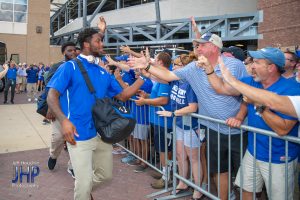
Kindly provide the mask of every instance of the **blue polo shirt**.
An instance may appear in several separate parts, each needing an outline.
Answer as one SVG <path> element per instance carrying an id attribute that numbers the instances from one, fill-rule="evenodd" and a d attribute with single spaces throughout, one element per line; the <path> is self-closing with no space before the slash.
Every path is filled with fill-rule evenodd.
<path id="1" fill-rule="evenodd" d="M 10 66 L 9 68 L 6 75 L 7 76 L 7 80 L 8 79 L 16 80 L 17 75 L 17 71 L 16 67 L 11 68 Z"/>
<path id="2" fill-rule="evenodd" d="M 198 103 L 197 98 L 189 83 L 188 83 L 181 80 L 177 81 L 173 81 L 171 84 L 171 88 L 172 87 L 170 96 L 171 106 L 171 111 L 173 111 L 181 109 L 188 106 L 190 102 L 191 103 Z M 184 128 L 184 130 L 189 130 L 192 124 L 192 128 L 197 128 L 197 119 L 193 117 L 191 123 L 190 121 L 191 117 L 187 117 L 179 116 L 176 119 L 176 125 L 181 128 Z"/>
<path id="3" fill-rule="evenodd" d="M 149 124 L 149 105 L 137 106 L 134 101 L 132 101 L 132 111 L 136 119 L 137 123 L 137 124 L 141 124 L 145 125 Z M 153 84 L 151 80 L 147 78 L 143 85 L 141 86 L 140 90 L 142 90 L 146 92 L 147 93 L 151 93 L 152 88 Z M 134 99 L 137 99 L 137 97 L 135 96 L 131 97 Z"/>
<path id="4" fill-rule="evenodd" d="M 151 94 L 150 95 L 150 99 L 154 99 L 160 97 L 165 97 L 169 98 L 170 94 L 171 87 L 169 84 L 155 83 L 154 83 Z M 160 127 L 165 127 L 164 118 L 165 117 L 161 117 L 155 112 L 163 110 L 158 107 L 150 106 L 150 122 L 155 125 L 162 126 Z M 171 117 L 167 117 L 167 128 L 172 128 L 172 119 Z M 170 111 L 171 110 L 170 101 L 167 102 L 169 103 L 163 106 L 164 110 Z"/>
<path id="5" fill-rule="evenodd" d="M 281 76 L 277 81 L 265 90 L 275 93 L 279 95 L 293 96 L 300 95 L 300 89 L 298 85 L 290 79 L 287 79 Z M 256 134 L 256 153 L 257 159 L 262 161 L 269 162 L 269 137 L 261 134 Z M 277 138 L 272 138 L 272 163 L 281 163 L 285 162 L 285 141 Z M 248 104 L 248 125 L 254 127 L 271 131 L 273 131 L 265 122 L 256 112 L 253 104 Z M 288 161 L 294 160 L 298 155 L 298 145 L 293 143 L 288 142 Z M 263 85 L 259 82 L 255 82 L 252 77 L 241 78 L 241 81 L 249 85 L 254 87 L 263 89 Z M 253 132 L 249 131 L 248 134 L 248 149 L 250 154 L 254 156 L 254 136 Z M 298 119 L 272 110 L 272 112 L 284 119 L 293 120 L 298 120 Z M 299 123 L 297 123 L 291 130 L 288 134 L 290 136 L 298 136 L 298 129 Z"/>
<path id="6" fill-rule="evenodd" d="M 53 88 L 58 91 L 62 95 L 67 95 L 68 109 L 68 117 L 70 121 L 74 124 L 79 135 L 79 137 L 74 136 L 76 141 L 83 141 L 91 139 L 97 135 L 94 123 L 93 122 L 91 110 L 93 105 L 95 104 L 95 98 L 89 91 L 84 79 L 76 62 L 71 60 L 61 65 L 52 78 L 48 84 L 48 87 Z M 95 64 L 90 63 L 85 59 L 80 56 L 76 57 L 81 60 L 84 67 L 87 71 L 89 77 L 95 89 L 97 98 L 112 97 L 117 95 L 122 92 L 122 88 L 121 88 L 116 80 L 111 78 L 110 74 L 108 73 L 102 68 Z"/>
<path id="7" fill-rule="evenodd" d="M 38 75 L 39 70 L 35 67 L 30 67 L 30 68 L 26 70 L 27 76 L 27 83 L 37 83 L 38 78 L 37 74 Z"/>

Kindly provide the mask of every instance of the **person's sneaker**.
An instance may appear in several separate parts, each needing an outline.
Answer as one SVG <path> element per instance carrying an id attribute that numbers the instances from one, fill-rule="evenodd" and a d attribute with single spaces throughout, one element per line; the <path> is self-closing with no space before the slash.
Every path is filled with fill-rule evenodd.
<path id="1" fill-rule="evenodd" d="M 14 101 L 11 101 L 11 104 L 14 104 Z"/>
<path id="2" fill-rule="evenodd" d="M 54 158 L 49 157 L 48 162 L 48 166 L 49 170 L 53 170 L 56 164 L 57 159 L 52 159 Z"/>
<path id="3" fill-rule="evenodd" d="M 151 187 L 155 189 L 163 189 L 165 186 L 165 179 L 164 181 L 161 177 L 161 179 L 155 180 L 152 184 L 151 182 Z"/>
<path id="4" fill-rule="evenodd" d="M 37 103 L 38 99 L 37 98 L 34 99 Z"/>
<path id="5" fill-rule="evenodd" d="M 75 179 L 75 175 L 73 169 L 68 168 L 67 171 L 72 177 L 74 179 Z"/>
<path id="6" fill-rule="evenodd" d="M 128 164 L 126 165 L 132 166 L 136 166 L 140 164 L 141 163 L 137 160 L 139 159 L 135 159 L 126 163 Z"/>
<path id="7" fill-rule="evenodd" d="M 155 179 L 161 179 L 162 178 L 162 174 L 154 170 L 152 170 L 150 174 L 152 178 L 153 177 Z"/>
<path id="8" fill-rule="evenodd" d="M 7 104 L 7 101 L 2 102 L 5 104 Z"/>
<path id="9" fill-rule="evenodd" d="M 131 161 L 136 159 L 134 156 L 130 155 L 129 155 L 126 157 L 121 159 L 122 164 L 123 163 L 127 163 Z"/>
<path id="10" fill-rule="evenodd" d="M 32 101 L 31 98 L 28 98 L 28 102 L 31 102 Z"/>
<path id="11" fill-rule="evenodd" d="M 147 165 L 143 166 L 145 165 L 140 165 L 136 167 L 134 171 L 136 173 L 141 173 L 146 171 L 148 167 Z"/>

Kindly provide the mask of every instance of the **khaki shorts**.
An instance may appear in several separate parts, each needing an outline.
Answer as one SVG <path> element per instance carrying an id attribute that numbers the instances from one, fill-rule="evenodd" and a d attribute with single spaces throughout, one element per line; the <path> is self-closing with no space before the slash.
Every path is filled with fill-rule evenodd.
<path id="1" fill-rule="evenodd" d="M 255 180 L 255 192 L 261 192 L 264 184 L 265 184 L 267 191 L 269 199 L 275 200 L 279 200 L 286 199 L 285 196 L 285 163 L 279 164 L 271 163 L 270 168 L 271 166 L 271 172 L 269 172 L 269 164 L 270 163 L 258 160 L 255 160 L 256 167 L 255 169 L 256 173 Z M 250 192 L 254 192 L 253 186 L 254 178 L 254 166 L 253 160 L 254 162 L 254 157 L 250 154 L 248 150 L 247 150 L 243 159 L 242 164 L 243 167 L 241 172 L 241 166 L 236 177 L 235 184 L 240 187 L 242 186 L 243 190 Z M 295 168 L 297 165 L 297 159 L 296 159 L 288 163 L 287 167 L 288 171 L 287 175 L 288 199 L 291 200 L 293 199 L 294 185 L 294 176 Z M 241 174 L 242 174 L 243 181 L 241 185 Z M 272 183 L 269 187 L 269 180 Z"/>

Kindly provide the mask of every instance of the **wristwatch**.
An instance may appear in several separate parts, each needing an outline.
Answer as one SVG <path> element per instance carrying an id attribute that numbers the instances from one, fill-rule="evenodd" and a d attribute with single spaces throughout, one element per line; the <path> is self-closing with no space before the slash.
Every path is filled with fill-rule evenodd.
<path id="1" fill-rule="evenodd" d="M 265 111 L 266 107 L 265 105 L 259 105 L 261 106 L 256 106 L 255 110 L 256 110 L 257 113 L 261 114 Z"/>

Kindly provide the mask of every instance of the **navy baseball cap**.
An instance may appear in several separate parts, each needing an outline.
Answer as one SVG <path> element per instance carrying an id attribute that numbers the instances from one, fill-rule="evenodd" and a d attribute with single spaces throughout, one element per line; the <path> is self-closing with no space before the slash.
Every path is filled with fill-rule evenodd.
<path id="1" fill-rule="evenodd" d="M 273 63 L 274 64 L 281 68 L 283 68 L 285 64 L 285 57 L 283 53 L 280 49 L 272 47 L 266 47 L 257 51 L 248 51 L 249 55 L 255 59 L 266 59 Z"/>
<path id="2" fill-rule="evenodd" d="M 244 61 L 246 59 L 243 49 L 240 48 L 235 46 L 231 46 L 229 47 L 224 47 L 222 48 L 222 52 L 227 52 L 231 53 L 234 57 L 242 61 Z"/>

